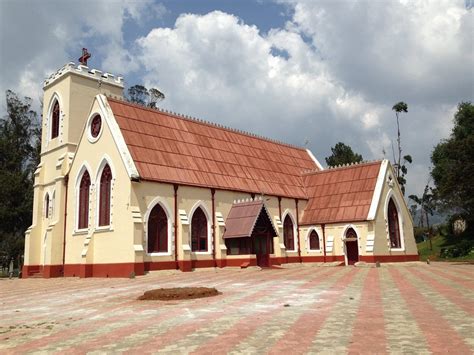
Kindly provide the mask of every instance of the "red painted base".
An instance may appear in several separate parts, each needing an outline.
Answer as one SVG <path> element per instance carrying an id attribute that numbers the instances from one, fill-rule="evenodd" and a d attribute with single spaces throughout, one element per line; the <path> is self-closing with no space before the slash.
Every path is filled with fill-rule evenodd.
<path id="1" fill-rule="evenodd" d="M 256 266 L 256 259 L 249 257 L 234 259 L 222 259 L 214 261 L 212 260 L 179 260 L 177 264 L 173 261 L 163 262 L 127 263 L 99 264 L 65 264 L 63 274 L 63 265 L 47 265 L 43 266 L 35 265 L 24 265 L 22 271 L 22 277 L 27 278 L 37 276 L 41 276 L 45 278 L 65 276 L 68 277 L 127 277 L 144 275 L 146 271 L 179 269 L 184 272 L 188 272 L 195 268 L 204 268 L 216 266 L 222 268 L 227 266 L 232 267 L 239 267 L 244 263 L 250 266 Z M 371 263 L 380 262 L 398 262 L 419 261 L 419 255 L 391 255 L 365 256 L 361 255 L 358 260 Z M 344 261 L 344 255 L 330 256 L 302 256 L 300 262 L 325 262 Z M 290 257 L 276 257 L 270 258 L 270 266 L 288 263 L 299 263 L 300 259 L 297 255 Z"/>
<path id="2" fill-rule="evenodd" d="M 383 262 L 402 262 L 419 261 L 419 255 L 381 255 L 377 256 L 367 255 L 360 255 L 359 257 L 359 261 L 368 262 L 368 263 Z"/>

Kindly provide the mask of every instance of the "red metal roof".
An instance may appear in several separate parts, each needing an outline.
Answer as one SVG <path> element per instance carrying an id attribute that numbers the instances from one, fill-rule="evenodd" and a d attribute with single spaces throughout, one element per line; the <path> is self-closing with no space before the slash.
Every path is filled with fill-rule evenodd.
<path id="1" fill-rule="evenodd" d="M 378 161 L 339 168 L 335 168 L 317 172 L 308 173 L 303 175 L 306 188 L 309 199 L 300 222 L 301 225 L 357 221 L 367 220 L 368 214 L 374 193 L 376 182 L 382 161 Z"/>
<path id="2" fill-rule="evenodd" d="M 258 218 L 264 207 L 263 201 L 255 201 L 233 204 L 225 222 L 225 230 L 223 238 L 229 238 L 250 237 Z"/>
<path id="3" fill-rule="evenodd" d="M 302 171 L 318 168 L 305 149 L 273 141 L 213 124 L 186 118 L 156 110 L 150 109 L 126 102 L 108 98 L 109 103 L 142 179 L 247 192 L 294 198 L 308 198 L 303 185 Z"/>

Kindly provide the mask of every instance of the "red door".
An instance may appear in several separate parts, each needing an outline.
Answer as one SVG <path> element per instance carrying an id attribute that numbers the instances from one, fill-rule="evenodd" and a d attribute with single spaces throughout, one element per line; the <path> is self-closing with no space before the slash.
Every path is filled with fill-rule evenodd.
<path id="1" fill-rule="evenodd" d="M 346 241 L 346 253 L 347 257 L 348 265 L 353 265 L 357 262 L 359 261 L 358 243 L 356 239 L 352 241 Z"/>
<path id="2" fill-rule="evenodd" d="M 257 265 L 261 267 L 270 267 L 270 244 L 269 246 L 270 239 L 267 234 L 262 235 L 255 235 L 253 239 L 255 240 L 253 245 L 256 256 Z"/>

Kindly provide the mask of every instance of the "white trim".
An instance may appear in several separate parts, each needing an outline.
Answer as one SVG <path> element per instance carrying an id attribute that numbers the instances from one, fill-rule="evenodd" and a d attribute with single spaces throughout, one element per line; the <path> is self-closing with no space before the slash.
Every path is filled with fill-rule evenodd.
<path id="1" fill-rule="evenodd" d="M 306 235 L 306 249 L 308 253 L 312 253 L 319 252 L 320 254 L 321 250 L 322 239 L 321 237 L 322 233 L 322 229 L 320 227 L 316 226 L 312 226 L 308 228 Z M 310 246 L 310 234 L 313 232 L 311 231 L 315 231 L 317 234 L 319 241 L 319 249 L 311 249 Z"/>
<path id="2" fill-rule="evenodd" d="M 148 206 L 146 212 L 144 216 L 144 232 L 145 238 L 144 242 L 145 246 L 145 250 L 146 255 L 153 256 L 167 256 L 171 255 L 175 248 L 174 244 L 173 235 L 172 236 L 173 230 L 172 226 L 173 222 L 172 213 L 165 199 L 159 196 L 153 199 Z M 156 205 L 160 205 L 163 209 L 167 217 L 168 240 L 167 244 L 168 248 L 167 252 L 160 252 L 148 253 L 148 221 L 150 214 L 152 210 Z"/>
<path id="3" fill-rule="evenodd" d="M 86 122 L 86 133 L 88 141 L 93 144 L 99 140 L 101 136 L 104 129 L 104 120 L 99 112 L 93 111 L 89 116 Z M 92 134 L 91 130 L 91 126 L 92 120 L 97 116 L 99 116 L 101 120 L 101 125 L 100 130 L 97 136 L 98 137 L 93 137 Z"/>
<path id="4" fill-rule="evenodd" d="M 386 233 L 388 248 L 391 251 L 404 251 L 405 249 L 403 217 L 402 214 L 400 204 L 397 199 L 393 190 L 394 189 L 389 189 L 385 198 L 384 205 L 384 218 L 386 229 Z M 391 248 L 390 237 L 388 219 L 388 206 L 390 199 L 393 199 L 395 206 L 397 210 L 399 226 L 400 242 L 401 248 Z"/>
<path id="5" fill-rule="evenodd" d="M 297 229 L 297 224 L 295 219 L 291 211 L 287 208 L 283 213 L 282 215 L 283 243 L 283 245 L 285 240 L 284 231 L 284 222 L 286 218 L 287 214 L 290 218 L 292 220 L 293 226 L 294 245 L 294 249 L 288 250 L 290 249 L 286 249 L 287 252 L 295 252 L 298 250 L 297 247 L 299 242 L 298 238 Z"/>
<path id="6" fill-rule="evenodd" d="M 346 267 L 348 264 L 347 252 L 346 243 L 346 234 L 348 230 L 352 228 L 355 232 L 357 237 L 357 244 L 358 258 L 360 261 L 360 251 L 361 239 L 360 234 L 355 225 L 351 224 L 345 224 L 343 232 L 341 236 L 341 240 L 343 241 L 343 248 L 345 263 Z"/>
<path id="7" fill-rule="evenodd" d="M 129 178 L 139 178 L 139 174 L 129 150 L 127 144 L 126 144 L 119 126 L 116 121 L 112 110 L 105 96 L 101 94 L 96 96 L 97 101 L 102 112 L 102 117 L 104 121 L 106 121 L 111 132 L 114 141 L 118 149 L 123 162 L 128 174 Z"/>
<path id="8" fill-rule="evenodd" d="M 315 163 L 320 170 L 324 170 L 323 166 L 322 166 L 318 160 L 314 155 L 309 149 L 306 149 L 306 151 L 310 157 Z"/>
<path id="9" fill-rule="evenodd" d="M 387 170 L 389 161 L 386 159 L 384 159 L 381 164 L 374 191 L 368 215 L 366 220 L 375 220 L 377 210 L 381 197 L 384 184 L 386 172 Z"/>
<path id="10" fill-rule="evenodd" d="M 95 193 L 96 200 L 95 203 L 95 211 L 94 224 L 95 230 L 101 231 L 106 230 L 113 230 L 113 203 L 114 189 L 116 178 L 116 171 L 111 158 L 106 154 L 104 154 L 101 159 L 95 178 L 95 186 L 97 187 Z M 109 165 L 112 175 L 110 197 L 110 208 L 109 225 L 103 226 L 99 226 L 100 202 L 100 181 L 103 170 L 107 164 Z"/>
<path id="11" fill-rule="evenodd" d="M 91 199 L 93 195 L 94 184 L 92 178 L 92 170 L 88 162 L 84 161 L 76 176 L 75 181 L 75 204 L 74 219 L 73 234 L 78 234 L 87 233 L 91 226 L 91 216 L 92 212 L 91 207 Z M 91 183 L 89 191 L 89 208 L 88 223 L 88 227 L 80 229 L 78 228 L 79 216 L 79 188 L 81 180 L 83 175 L 86 170 L 87 170 L 91 179 Z"/>
<path id="12" fill-rule="evenodd" d="M 42 248 L 43 253 L 42 258 L 42 266 L 44 266 L 46 265 L 47 247 L 47 242 L 48 230 L 46 230 L 44 235 Z"/>
<path id="13" fill-rule="evenodd" d="M 212 216 L 207 207 L 205 203 L 201 200 L 198 200 L 191 209 L 188 216 L 189 224 L 189 244 L 192 250 L 192 218 L 194 214 L 198 207 L 201 207 L 207 219 L 208 229 L 208 246 L 206 252 L 200 251 L 190 251 L 197 255 L 201 254 L 203 255 L 207 255 L 211 254 L 214 242 L 212 236 L 211 226 L 212 221 L 211 220 Z"/>
<path id="14" fill-rule="evenodd" d="M 56 221 L 55 217 L 56 207 L 55 209 L 56 197 L 56 192 L 54 187 L 51 195 L 50 206 L 50 211 L 49 216 L 51 221 Z"/>

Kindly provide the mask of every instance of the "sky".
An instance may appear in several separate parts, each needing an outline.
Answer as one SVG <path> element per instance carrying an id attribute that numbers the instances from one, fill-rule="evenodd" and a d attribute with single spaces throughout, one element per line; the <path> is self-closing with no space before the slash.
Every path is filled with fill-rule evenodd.
<path id="1" fill-rule="evenodd" d="M 182 0 L 170 1 L 148 0 L 87 0 L 75 1 L 53 0 L 0 0 L 0 84 L 1 116 L 5 114 L 5 90 L 10 89 L 23 96 L 30 96 L 38 107 L 44 79 L 66 63 L 79 59 L 83 46 L 92 54 L 89 67 L 124 76 L 127 87 L 137 84 L 159 88 L 167 98 L 159 105 L 164 108 L 310 149 L 322 164 L 338 141 L 347 144 L 367 160 L 386 158 L 392 160 L 392 143 L 396 145 L 396 119 L 391 107 L 400 100 L 407 103 L 409 112 L 400 118 L 402 153 L 413 157 L 407 176 L 407 194 L 421 194 L 429 179 L 430 155 L 434 146 L 449 136 L 458 102 L 474 100 L 474 75 L 473 0 L 364 0 L 232 0 Z"/>

